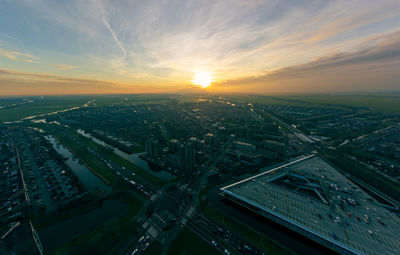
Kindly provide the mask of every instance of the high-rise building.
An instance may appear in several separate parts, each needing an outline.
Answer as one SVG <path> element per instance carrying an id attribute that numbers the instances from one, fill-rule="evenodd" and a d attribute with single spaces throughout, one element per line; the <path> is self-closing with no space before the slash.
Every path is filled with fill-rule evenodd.
<path id="1" fill-rule="evenodd" d="M 240 150 L 246 151 L 253 152 L 256 150 L 256 146 L 252 144 L 247 143 L 239 141 L 234 141 L 233 144 L 234 148 Z"/>
<path id="2" fill-rule="evenodd" d="M 185 147 L 185 151 L 187 159 L 186 165 L 187 169 L 187 171 L 191 171 L 190 172 L 194 169 L 195 159 L 196 150 L 195 145 L 193 142 L 188 142 Z"/>
<path id="3" fill-rule="evenodd" d="M 167 145 L 169 149 L 170 152 L 172 153 L 176 153 L 178 150 L 179 144 L 180 146 L 180 141 L 176 139 L 173 139 L 169 141 Z"/>
<path id="4" fill-rule="evenodd" d="M 160 146 L 158 140 L 153 138 L 149 138 L 149 139 L 145 141 L 145 150 L 148 156 L 152 158 L 158 157 L 160 154 Z"/>
<path id="5" fill-rule="evenodd" d="M 194 144 L 192 142 L 188 142 L 184 144 L 181 144 L 178 148 L 178 165 L 181 170 L 186 174 L 190 173 L 194 168 L 195 162 L 196 149 Z"/>
<path id="6" fill-rule="evenodd" d="M 184 144 L 180 144 L 178 148 L 178 167 L 182 170 L 184 170 L 185 166 L 185 146 Z"/>
<path id="7" fill-rule="evenodd" d="M 214 146 L 216 143 L 215 135 L 212 133 L 208 133 L 204 135 L 204 139 L 208 146 Z"/>

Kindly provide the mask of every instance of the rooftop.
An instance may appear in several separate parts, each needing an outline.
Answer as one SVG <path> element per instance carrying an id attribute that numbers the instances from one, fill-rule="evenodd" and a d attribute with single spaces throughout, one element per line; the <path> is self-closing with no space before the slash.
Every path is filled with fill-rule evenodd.
<path id="1" fill-rule="evenodd" d="M 325 245 L 330 246 L 337 250 L 349 252 L 355 254 L 396 254 L 400 249 L 400 240 L 396 237 L 400 227 L 400 218 L 385 208 L 365 192 L 338 172 L 329 164 L 317 156 L 311 155 L 227 186 L 221 189 L 224 196 L 250 208 L 265 216 L 301 233 Z"/>

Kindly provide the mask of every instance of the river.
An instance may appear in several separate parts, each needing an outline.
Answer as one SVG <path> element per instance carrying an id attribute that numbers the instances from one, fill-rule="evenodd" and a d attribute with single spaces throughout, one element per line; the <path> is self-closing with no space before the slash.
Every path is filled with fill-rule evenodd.
<path id="1" fill-rule="evenodd" d="M 10 124 L 21 123 L 26 120 L 32 120 L 38 117 L 42 117 L 46 116 L 55 115 L 59 113 L 61 113 L 74 110 L 79 109 L 83 107 L 88 107 L 90 103 L 94 102 L 97 99 L 94 99 L 87 102 L 81 106 L 77 106 L 60 110 L 48 113 L 33 115 L 25 117 L 20 120 L 12 121 L 7 121 L 2 123 L 6 124 Z"/>

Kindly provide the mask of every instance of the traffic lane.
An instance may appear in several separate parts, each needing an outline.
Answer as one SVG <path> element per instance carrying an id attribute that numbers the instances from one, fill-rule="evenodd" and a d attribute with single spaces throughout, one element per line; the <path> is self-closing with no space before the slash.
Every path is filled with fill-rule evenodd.
<path id="1" fill-rule="evenodd" d="M 196 234 L 211 245 L 212 246 L 216 248 L 217 250 L 223 254 L 225 254 L 224 250 L 228 250 L 228 249 L 224 247 L 224 246 L 217 242 L 205 233 L 192 223 L 188 221 L 186 224 L 186 227 Z"/>
<path id="2" fill-rule="evenodd" d="M 226 242 L 235 249 L 245 254 L 253 254 L 264 255 L 263 251 L 257 248 L 236 234 L 232 232 L 224 226 L 217 223 L 203 215 L 198 212 L 196 212 L 192 219 L 198 224 L 203 226 L 205 229 L 209 229 L 212 233 L 220 238 Z"/>

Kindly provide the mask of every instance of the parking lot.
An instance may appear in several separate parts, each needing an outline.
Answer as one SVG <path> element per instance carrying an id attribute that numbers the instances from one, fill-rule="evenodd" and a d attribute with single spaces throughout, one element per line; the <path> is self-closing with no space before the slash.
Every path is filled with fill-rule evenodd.
<path id="1" fill-rule="evenodd" d="M 307 236 L 314 236 L 317 240 L 320 238 L 334 245 L 339 246 L 354 253 L 375 254 L 396 254 L 400 247 L 400 242 L 396 239 L 396 234 L 400 228 L 400 221 L 398 217 L 387 210 L 371 197 L 339 173 L 331 166 L 320 158 L 314 156 L 261 176 L 230 186 L 222 191 L 226 194 L 232 196 L 257 210 L 261 215 L 277 217 L 307 234 Z M 327 199 L 327 203 L 298 191 L 309 184 L 320 185 Z M 295 174 L 304 181 L 304 185 L 289 179 L 284 182 L 299 185 L 298 189 L 294 191 L 279 185 L 272 181 L 289 174 Z"/>

